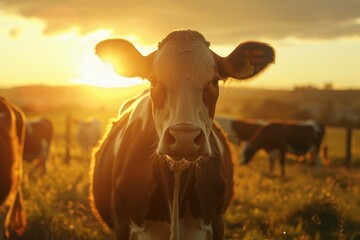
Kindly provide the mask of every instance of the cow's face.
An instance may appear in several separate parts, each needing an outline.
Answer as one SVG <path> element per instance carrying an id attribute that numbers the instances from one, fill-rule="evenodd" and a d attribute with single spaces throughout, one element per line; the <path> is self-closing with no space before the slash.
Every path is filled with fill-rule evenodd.
<path id="1" fill-rule="evenodd" d="M 159 140 L 157 151 L 158 155 L 164 155 L 173 160 L 182 160 L 193 161 L 211 156 L 211 151 L 209 140 L 216 103 L 219 94 L 218 81 L 231 77 L 239 79 L 250 78 L 258 73 L 274 60 L 274 50 L 266 44 L 252 42 L 241 44 L 227 57 L 223 58 L 212 52 L 209 48 L 209 44 L 200 33 L 189 31 L 177 31 L 168 35 L 159 45 L 159 49 L 148 56 L 144 57 L 137 51 L 133 45 L 126 41 L 118 39 L 107 40 L 97 44 L 96 53 L 105 61 L 110 61 L 120 75 L 132 77 L 139 76 L 149 79 L 151 83 L 150 91 L 153 108 L 153 117 Z"/>
<path id="2" fill-rule="evenodd" d="M 212 126 L 212 122 L 214 115 L 216 102 L 219 94 L 218 82 L 221 78 L 217 70 L 213 54 L 209 49 L 206 42 L 196 38 L 181 38 L 179 39 L 171 39 L 164 43 L 154 56 L 153 63 L 153 69 L 150 76 L 151 86 L 150 92 L 153 105 L 153 114 L 156 130 L 160 139 L 157 151 L 159 155 L 166 155 L 175 160 L 180 160 L 184 158 L 191 161 L 204 157 L 210 156 L 211 152 L 209 141 L 209 137 Z"/>

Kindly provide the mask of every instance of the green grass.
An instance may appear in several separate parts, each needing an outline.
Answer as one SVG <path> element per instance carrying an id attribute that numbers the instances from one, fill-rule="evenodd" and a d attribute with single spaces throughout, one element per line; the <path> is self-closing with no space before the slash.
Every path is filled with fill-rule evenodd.
<path id="1" fill-rule="evenodd" d="M 268 161 L 261 152 L 248 166 L 237 166 L 235 178 L 236 182 L 234 199 L 225 216 L 226 226 L 226 239 L 271 240 L 287 239 L 302 240 L 351 240 L 360 239 L 360 192 L 359 151 L 355 152 L 354 159 L 354 168 L 349 171 L 342 165 L 345 153 L 344 146 L 345 132 L 341 129 L 329 129 L 326 139 L 332 163 L 316 175 L 307 163 L 299 164 L 289 160 L 286 167 L 287 177 L 281 179 L 279 165 L 275 164 L 275 172 L 272 176 L 268 172 Z M 69 166 L 63 163 L 65 148 L 64 135 L 66 114 L 85 117 L 89 116 L 89 111 L 77 109 L 69 109 L 59 112 L 51 112 L 47 114 L 54 121 L 56 132 L 51 158 L 48 165 L 48 172 L 43 178 L 39 173 L 30 178 L 26 175 L 33 166 L 25 162 L 24 171 L 25 175 L 23 183 L 24 195 L 28 217 L 28 225 L 22 240 L 79 239 L 113 239 L 113 234 L 105 229 L 101 223 L 92 215 L 88 199 L 89 180 L 88 176 L 89 168 L 89 162 L 81 159 L 79 148 L 73 138 L 72 157 Z M 103 130 L 108 118 L 115 116 L 117 112 L 102 112 Z M 358 140 L 360 136 L 359 132 L 355 132 L 354 137 L 357 149 L 359 149 Z"/>
<path id="2" fill-rule="evenodd" d="M 348 239 L 360 239 L 360 194 L 360 173 L 356 171 L 349 171 L 344 168 L 338 168 L 328 167 L 322 170 L 319 174 L 315 174 L 308 165 L 291 163 L 286 166 L 287 177 L 281 178 L 279 174 L 269 175 L 268 170 L 268 164 L 267 160 L 259 158 L 247 166 L 240 166 L 237 175 L 236 194 L 226 216 L 227 228 L 227 239 L 323 239 L 327 240 Z"/>
<path id="3" fill-rule="evenodd" d="M 64 164 L 61 159 L 55 158 L 49 162 L 48 173 L 44 176 L 36 175 L 32 178 L 25 177 L 23 184 L 24 195 L 29 223 L 26 231 L 22 239 L 107 239 L 111 238 L 111 234 L 103 229 L 99 223 L 93 216 L 90 209 L 88 197 L 89 190 L 89 180 L 88 176 L 89 162 L 72 161 L 69 165 Z M 30 164 L 25 164 L 25 171 L 32 167 Z"/>

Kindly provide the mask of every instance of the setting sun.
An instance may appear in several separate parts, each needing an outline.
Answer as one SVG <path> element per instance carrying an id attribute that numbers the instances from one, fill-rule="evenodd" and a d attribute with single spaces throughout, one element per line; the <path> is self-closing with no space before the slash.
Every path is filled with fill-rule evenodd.
<path id="1" fill-rule="evenodd" d="M 113 67 L 109 64 L 103 63 L 95 54 L 91 54 L 93 55 L 88 56 L 84 59 L 79 71 L 80 73 L 80 77 L 72 80 L 73 83 L 82 84 L 107 88 L 114 87 L 126 87 L 145 83 L 147 82 L 139 78 L 128 78 L 120 76 L 114 72 Z"/>

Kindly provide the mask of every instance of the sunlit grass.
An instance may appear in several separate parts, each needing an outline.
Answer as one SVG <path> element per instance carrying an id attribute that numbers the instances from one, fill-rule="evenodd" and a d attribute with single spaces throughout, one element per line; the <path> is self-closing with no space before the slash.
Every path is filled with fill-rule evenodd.
<path id="1" fill-rule="evenodd" d="M 36 174 L 31 178 L 25 177 L 23 185 L 29 224 L 25 233 L 22 239 L 109 239 L 111 235 L 103 229 L 99 223 L 93 216 L 90 209 L 88 198 L 89 180 L 88 176 L 89 162 L 71 161 L 69 165 L 64 164 L 62 160 L 56 157 L 50 160 L 47 174 L 43 176 Z M 28 164 L 25 164 L 25 171 L 32 167 Z"/>
<path id="2" fill-rule="evenodd" d="M 247 166 L 237 166 L 236 182 L 234 199 L 225 216 L 226 226 L 226 239 L 263 240 L 289 240 L 354 240 L 360 238 L 360 174 L 357 163 L 351 172 L 342 166 L 344 155 L 343 138 L 345 134 L 342 129 L 329 129 L 327 137 L 327 141 L 332 161 L 330 166 L 324 168 L 316 175 L 308 163 L 299 164 L 288 159 L 286 167 L 286 178 L 281 178 L 278 162 L 275 166 L 275 171 L 273 175 L 269 174 L 269 164 L 265 155 L 261 153 Z M 58 111 L 50 112 L 46 115 L 53 120 L 55 127 L 55 139 L 52 151 L 52 157 L 49 161 L 47 174 L 43 177 L 37 171 L 32 178 L 27 175 L 33 166 L 25 162 L 23 189 L 29 222 L 25 233 L 22 239 L 26 240 L 74 239 L 114 239 L 113 234 L 107 231 L 91 213 L 88 197 L 89 190 L 89 163 L 81 158 L 80 151 L 75 139 L 76 125 L 72 126 L 72 137 L 71 160 L 69 166 L 64 163 L 65 144 L 64 137 L 66 118 L 67 114 L 84 118 L 92 115 L 91 111 L 77 108 L 71 108 Z M 116 116 L 116 111 L 110 112 L 98 111 L 104 130 L 109 118 Z M 355 132 L 355 139 L 359 139 L 359 133 Z M 354 163 L 359 161 L 357 154 Z"/>
<path id="3" fill-rule="evenodd" d="M 344 168 L 325 167 L 317 175 L 308 164 L 287 163 L 287 177 L 281 179 L 278 165 L 274 174 L 270 176 L 269 171 L 268 161 L 261 156 L 248 166 L 239 166 L 237 179 L 236 195 L 226 215 L 227 229 L 227 239 L 327 239 L 358 239 L 360 235 L 360 216 L 356 213 L 360 212 L 360 184 L 360 173 L 355 171 L 350 172 Z"/>

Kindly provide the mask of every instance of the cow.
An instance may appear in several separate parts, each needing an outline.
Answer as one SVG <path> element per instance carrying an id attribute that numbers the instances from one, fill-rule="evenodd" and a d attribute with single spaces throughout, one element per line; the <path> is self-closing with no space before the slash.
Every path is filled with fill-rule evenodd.
<path id="1" fill-rule="evenodd" d="M 233 166 L 230 147 L 224 132 L 214 120 L 216 103 L 219 93 L 219 81 L 229 78 L 248 79 L 258 74 L 274 61 L 274 49 L 267 44 L 258 42 L 247 42 L 240 44 L 228 57 L 221 57 L 209 49 L 209 43 L 199 32 L 188 30 L 180 30 L 169 33 L 158 45 L 157 50 L 144 57 L 130 42 L 120 39 L 104 40 L 96 45 L 96 54 L 105 62 L 110 62 L 119 75 L 127 77 L 141 77 L 150 81 L 150 87 L 134 100 L 127 102 L 103 139 L 92 160 L 90 196 L 94 212 L 107 226 L 115 232 L 116 239 L 187 240 L 193 239 L 204 240 L 216 240 L 223 239 L 224 231 L 223 215 L 231 200 L 233 193 Z"/>
<path id="2" fill-rule="evenodd" d="M 75 119 L 74 121 L 77 125 L 77 129 L 76 136 L 77 140 L 82 151 L 82 154 L 83 158 L 89 160 L 90 154 L 92 150 L 98 143 L 101 137 L 101 125 L 100 121 L 96 118 L 92 117 L 84 120 L 80 119 Z"/>
<path id="3" fill-rule="evenodd" d="M 10 102 L 10 100 L 4 97 L 0 97 L 0 211 L 1 219 L 0 228 L 1 239 L 5 236 L 6 239 L 10 237 L 11 230 L 15 231 L 19 236 L 23 233 L 27 224 L 26 215 L 24 208 L 23 197 L 21 189 L 22 173 L 22 157 L 25 129 L 25 116 L 20 109 Z"/>
<path id="4" fill-rule="evenodd" d="M 242 158 L 241 162 L 246 165 L 253 157 L 258 150 L 263 149 L 268 153 L 270 164 L 270 172 L 273 173 L 274 163 L 274 159 L 279 155 L 281 170 L 281 175 L 285 177 L 285 154 L 288 153 L 292 154 L 298 157 L 303 157 L 309 153 L 311 162 L 314 166 L 319 167 L 321 162 L 320 155 L 321 148 L 323 145 L 323 152 L 324 162 L 328 162 L 327 155 L 327 147 L 323 144 L 323 140 L 325 133 L 325 127 L 321 124 L 312 120 L 304 121 L 278 120 L 271 120 L 265 125 L 258 129 L 254 135 L 243 146 Z"/>
<path id="5" fill-rule="evenodd" d="M 37 161 L 35 167 L 30 171 L 30 176 L 36 168 L 41 167 L 43 174 L 47 173 L 46 172 L 46 164 L 50 153 L 50 149 L 54 133 L 52 121 L 46 117 L 37 117 L 39 118 L 28 119 L 26 123 L 26 127 L 24 147 L 24 153 L 23 155 L 24 161 L 30 162 Z"/>

